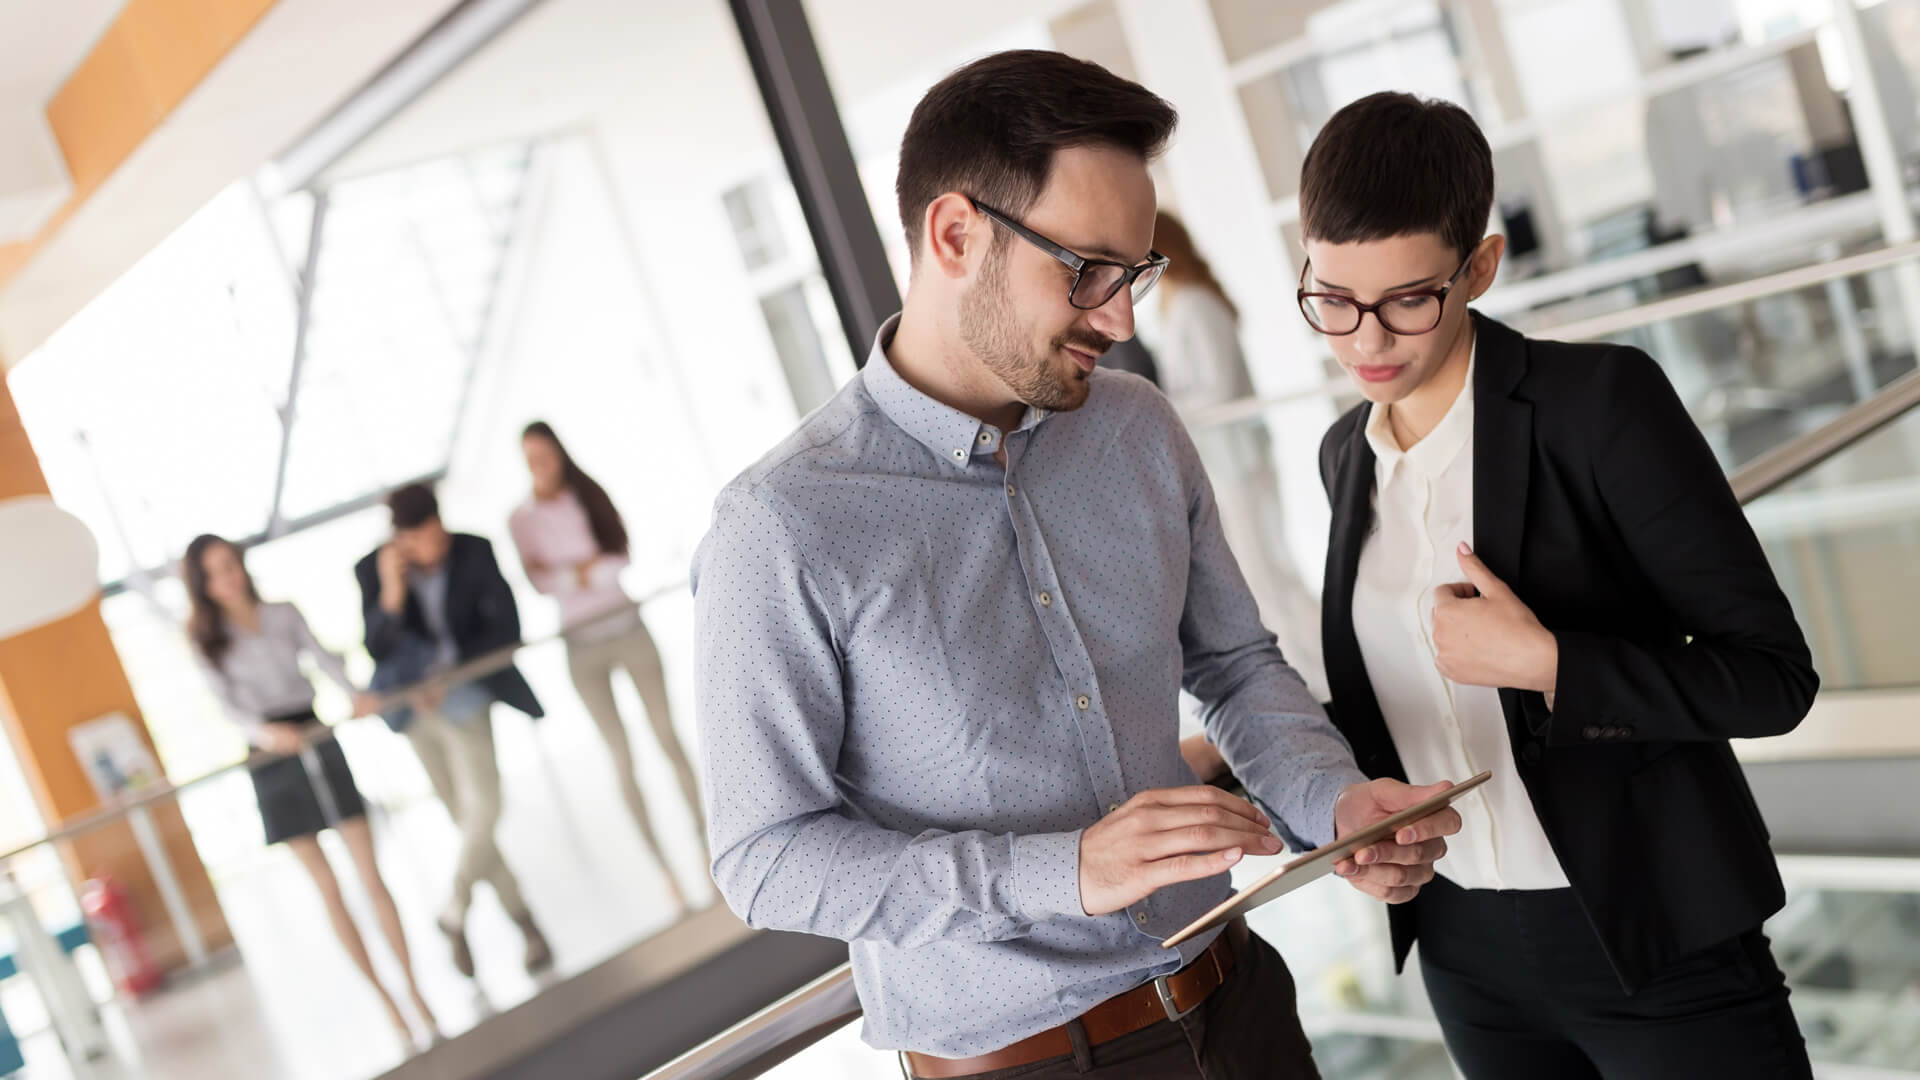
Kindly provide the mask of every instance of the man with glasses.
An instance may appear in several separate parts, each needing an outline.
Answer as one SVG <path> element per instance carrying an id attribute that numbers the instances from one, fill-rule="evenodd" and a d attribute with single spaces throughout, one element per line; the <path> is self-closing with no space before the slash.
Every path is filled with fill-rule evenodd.
<path id="1" fill-rule="evenodd" d="M 1167 265 L 1151 248 L 1156 196 L 1146 166 L 1174 129 L 1173 108 L 1137 85 L 1057 53 L 1011 51 L 971 63 L 936 85 L 916 108 L 901 146 L 897 196 L 914 264 L 904 312 L 883 326 L 863 373 L 722 494 L 695 563 L 698 699 L 715 878 L 732 908 L 755 927 L 808 932 L 848 941 L 869 1044 L 898 1051 L 914 1077 L 1121 1075 L 1132 1077 L 1313 1077 L 1285 964 L 1240 923 L 1166 951 L 1159 943 L 1229 895 L 1227 871 L 1249 853 L 1320 845 L 1442 789 L 1363 779 L 1343 742 L 1274 645 L 1223 537 L 1207 478 L 1169 403 L 1141 378 L 1095 368 L 1103 351 L 1133 334 L 1133 308 Z M 1460 819 L 1447 809 L 1358 854 L 1339 871 L 1363 891 L 1396 903 L 1413 897 Z M 1178 695 L 1183 686 L 1204 703 L 1208 732 L 1259 806 L 1196 783 L 1179 750 Z"/>
<path id="2" fill-rule="evenodd" d="M 1818 683 L 1801 630 L 1714 456 L 1656 363 L 1634 347 L 1536 341 L 1467 309 L 1494 281 L 1505 240 L 1486 233 L 1495 186 L 1491 150 L 1471 117 L 1455 105 L 1387 92 L 1348 105 L 1327 122 L 1303 162 L 1300 205 L 1307 256 L 1298 302 L 1367 401 L 1333 424 L 1321 452 L 1333 517 L 1323 602 L 1324 647 L 1335 717 L 1369 775 L 1421 782 L 1486 769 L 1494 779 L 1461 807 L 1465 825 L 1418 899 L 1389 913 L 1397 961 L 1419 940 L 1422 973 L 1450 1051 L 1469 1079 L 1809 1077 L 1806 1050 L 1760 923 L 1783 905 L 1782 881 L 1729 739 L 1782 734 L 1805 716 Z"/>

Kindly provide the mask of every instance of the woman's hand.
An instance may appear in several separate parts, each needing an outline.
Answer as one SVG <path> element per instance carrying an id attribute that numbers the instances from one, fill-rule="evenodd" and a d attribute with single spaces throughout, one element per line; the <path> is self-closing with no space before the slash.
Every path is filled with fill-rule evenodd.
<path id="1" fill-rule="evenodd" d="M 1470 582 L 1441 586 L 1434 600 L 1432 631 L 1438 671 L 1449 680 L 1462 685 L 1554 692 L 1557 684 L 1557 638 L 1542 625 L 1525 603 L 1463 543 L 1457 554 L 1458 563 Z"/>
<path id="2" fill-rule="evenodd" d="M 303 744 L 304 736 L 302 728 L 294 725 L 283 723 L 271 723 L 264 726 L 258 734 L 257 743 L 260 749 L 276 755 L 289 755 L 297 753 Z"/>

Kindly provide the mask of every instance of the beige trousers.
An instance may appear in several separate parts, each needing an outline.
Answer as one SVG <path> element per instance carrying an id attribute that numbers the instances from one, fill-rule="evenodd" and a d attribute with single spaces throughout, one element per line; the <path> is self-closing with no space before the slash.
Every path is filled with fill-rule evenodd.
<path id="1" fill-rule="evenodd" d="M 452 893 L 442 921 L 450 925 L 464 925 L 476 881 L 488 881 L 506 912 L 518 922 L 529 914 L 517 880 L 502 857 L 494 835 L 502 810 L 501 781 L 496 757 L 491 718 L 487 712 L 463 725 L 455 725 L 437 711 L 416 709 L 415 719 L 405 732 L 433 787 L 459 829 L 461 840 Z"/>
<path id="2" fill-rule="evenodd" d="M 571 678 L 578 693 L 606 743 L 621 794 L 646 843 L 658 855 L 661 850 L 635 776 L 633 757 L 625 726 L 615 701 L 612 677 L 616 668 L 624 669 L 638 692 L 656 739 L 672 765 L 704 843 L 705 828 L 696 776 L 673 727 L 661 659 L 652 637 L 643 624 L 636 622 L 631 630 L 600 641 L 569 642 L 568 655 Z"/>

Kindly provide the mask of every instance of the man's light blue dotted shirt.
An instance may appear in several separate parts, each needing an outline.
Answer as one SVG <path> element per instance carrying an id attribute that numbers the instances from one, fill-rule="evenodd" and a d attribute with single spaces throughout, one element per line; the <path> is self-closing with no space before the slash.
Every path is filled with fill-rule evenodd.
<path id="1" fill-rule="evenodd" d="M 897 317 L 884 326 L 863 373 L 722 492 L 694 563 L 698 710 L 715 881 L 733 910 L 755 928 L 805 932 L 848 941 L 869 1045 L 959 1058 L 987 1053 L 1054 1026 L 1199 955 L 1213 935 L 1164 951 L 1158 943 L 1229 895 L 1227 875 L 1163 889 L 1122 912 L 1090 918 L 1078 901 L 1079 833 L 1138 792 L 1194 783 L 1178 749 L 1181 686 L 1202 702 L 1206 731 L 1293 848 L 1329 842 L 1338 791 L 1363 779 L 1346 744 L 1276 648 L 1223 536 L 1212 493 L 1190 439 L 1163 395 L 1137 376 L 1097 369 L 1086 405 L 1068 413 L 1029 409 L 1018 429 L 1006 433 L 917 392 L 886 360 Z"/>

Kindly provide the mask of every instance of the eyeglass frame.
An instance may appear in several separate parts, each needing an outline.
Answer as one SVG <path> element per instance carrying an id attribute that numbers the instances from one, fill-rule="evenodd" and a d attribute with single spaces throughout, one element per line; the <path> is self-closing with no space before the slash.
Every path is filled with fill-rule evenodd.
<path id="1" fill-rule="evenodd" d="M 1079 310 L 1097 310 L 1110 302 L 1123 289 L 1129 289 L 1142 274 L 1156 269 L 1162 276 L 1172 260 L 1151 248 L 1146 262 L 1131 265 L 1112 260 L 1082 256 L 1022 224 L 1008 215 L 967 195 L 969 202 L 975 209 L 1075 272 L 1068 294 L 1069 305 Z M 1112 290 L 1097 303 L 1089 306 L 1076 303 L 1073 298 L 1087 269 L 1096 266 L 1111 266 L 1121 270 L 1123 275 Z M 1157 275 L 1141 294 L 1132 298 L 1136 304 L 1149 294 L 1160 279 Z"/>
<path id="2" fill-rule="evenodd" d="M 1420 336 L 1437 330 L 1443 317 L 1446 299 L 1457 285 L 1460 277 L 1472 263 L 1474 253 L 1470 252 L 1453 274 L 1440 286 L 1428 289 L 1407 290 L 1391 293 L 1370 304 L 1362 304 L 1354 297 L 1343 293 L 1309 291 L 1304 287 L 1312 268 L 1310 259 L 1304 262 L 1300 285 L 1297 291 L 1297 305 L 1309 327 L 1326 336 L 1348 336 L 1358 332 L 1370 312 L 1386 331 L 1397 336 Z M 1433 325 L 1422 331 L 1411 332 L 1394 329 L 1380 314 L 1381 309 L 1393 301 L 1429 296 L 1438 300 L 1440 306 Z M 1328 331 L 1319 326 L 1307 312 L 1307 300 L 1322 297 L 1340 301 L 1358 310 L 1354 328 L 1346 331 Z"/>

